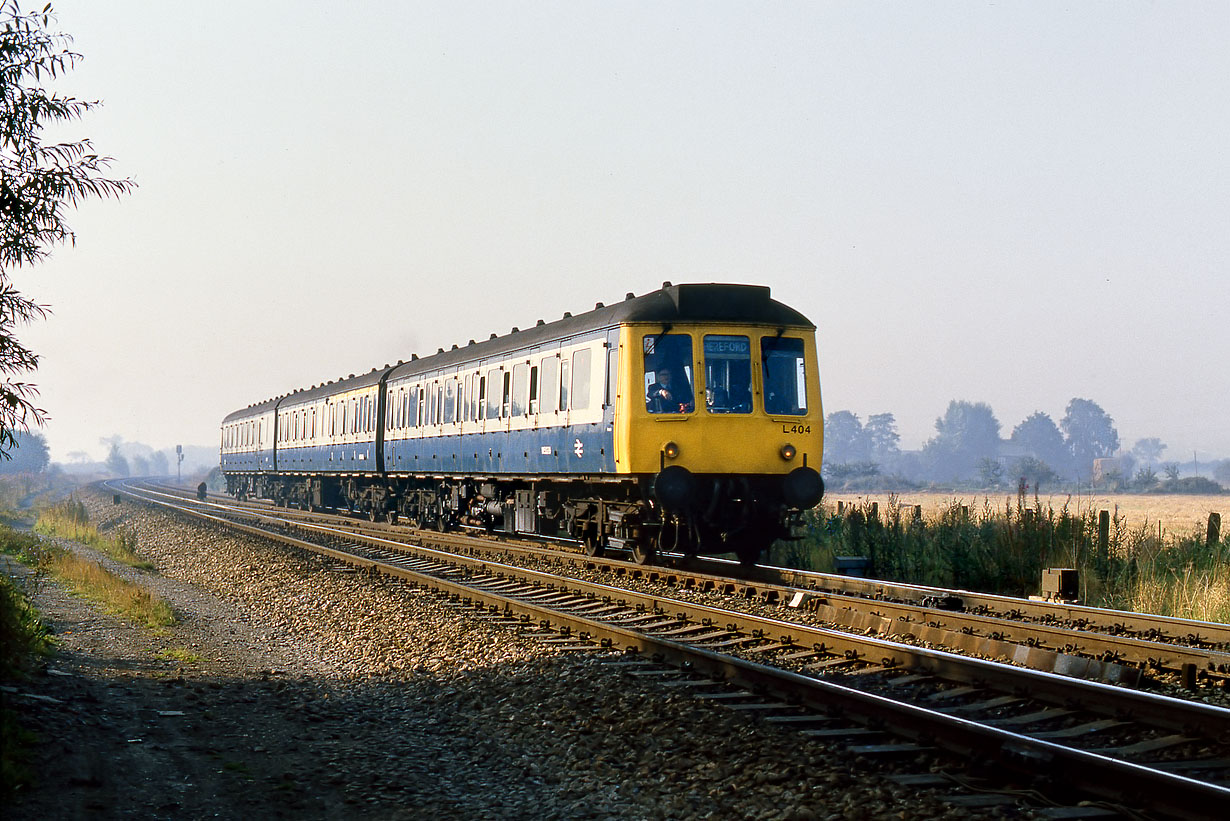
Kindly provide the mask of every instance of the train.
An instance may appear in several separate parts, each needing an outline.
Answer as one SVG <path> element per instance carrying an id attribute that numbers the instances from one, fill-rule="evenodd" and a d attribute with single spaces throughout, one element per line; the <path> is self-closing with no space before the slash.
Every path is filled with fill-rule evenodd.
<path id="1" fill-rule="evenodd" d="M 587 311 L 500 335 L 302 389 L 227 414 L 221 425 L 220 463 L 230 495 L 269 499 L 288 508 L 345 510 L 378 520 L 446 531 L 467 526 L 498 533 L 575 540 L 590 556 L 625 549 L 640 564 L 662 553 L 735 554 L 745 565 L 758 561 L 775 540 L 798 537 L 802 514 L 822 500 L 823 419 L 814 324 L 759 285 L 665 282 L 660 289 Z"/>

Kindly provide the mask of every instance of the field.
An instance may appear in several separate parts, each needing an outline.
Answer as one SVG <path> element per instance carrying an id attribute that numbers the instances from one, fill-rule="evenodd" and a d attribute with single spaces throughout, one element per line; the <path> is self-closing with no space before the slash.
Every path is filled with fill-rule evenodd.
<path id="1" fill-rule="evenodd" d="M 1066 505 L 1072 514 L 1079 516 L 1089 511 L 1109 510 L 1114 517 L 1122 517 L 1127 528 L 1135 530 L 1147 527 L 1151 533 L 1157 533 L 1160 526 L 1163 536 L 1188 536 L 1205 533 L 1210 512 L 1218 512 L 1223 518 L 1223 530 L 1230 528 L 1230 495 L 1138 494 L 1086 494 L 1082 495 L 1042 494 L 1037 497 L 1044 509 L 1048 507 L 1058 511 Z M 988 505 L 995 511 L 1004 511 L 1006 504 L 1016 508 L 1017 498 L 1015 493 L 1004 492 L 997 494 L 968 494 L 907 491 L 895 496 L 898 503 L 904 507 L 920 505 L 927 519 L 955 503 L 969 506 L 971 513 L 980 512 Z M 835 493 L 824 497 L 825 506 L 833 507 L 839 501 L 851 504 L 878 502 L 881 509 L 886 509 L 891 494 L 863 494 Z M 1034 497 L 1029 495 L 1026 503 L 1033 505 Z"/>

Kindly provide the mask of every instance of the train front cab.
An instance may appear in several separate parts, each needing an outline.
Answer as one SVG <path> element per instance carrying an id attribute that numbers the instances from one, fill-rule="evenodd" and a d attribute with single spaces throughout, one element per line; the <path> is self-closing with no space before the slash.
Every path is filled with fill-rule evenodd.
<path id="1" fill-rule="evenodd" d="M 706 540 L 730 540 L 728 545 L 699 544 L 700 550 L 730 550 L 750 557 L 784 534 L 782 512 L 808 509 L 819 502 L 822 489 L 819 473 L 823 449 L 823 419 L 814 331 L 809 328 L 706 324 L 667 326 L 660 324 L 626 325 L 621 330 L 620 407 L 615 421 L 617 471 L 651 477 L 655 495 L 667 516 L 697 522 Z"/>

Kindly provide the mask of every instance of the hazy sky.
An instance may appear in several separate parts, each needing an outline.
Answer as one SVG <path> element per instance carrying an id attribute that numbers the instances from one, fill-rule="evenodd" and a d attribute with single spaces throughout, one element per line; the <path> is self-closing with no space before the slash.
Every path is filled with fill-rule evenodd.
<path id="1" fill-rule="evenodd" d="M 817 323 L 826 411 L 894 412 L 905 448 L 921 446 L 952 398 L 989 402 L 1007 434 L 1036 409 L 1060 420 L 1071 397 L 1093 398 L 1115 419 L 1123 444 L 1161 436 L 1171 460 L 1230 455 L 1230 3 L 930 3 L 518 2 L 500 3 L 55 0 L 58 24 L 87 58 L 59 87 L 106 104 L 63 134 L 88 137 L 141 187 L 121 202 L 90 202 L 71 217 L 78 243 L 15 279 L 55 316 L 21 334 L 44 357 L 38 373 L 53 459 L 81 449 L 101 458 L 100 437 L 117 434 L 159 447 L 215 443 L 221 417 L 256 400 L 373 367 L 658 288 L 663 280 L 758 282 Z"/>

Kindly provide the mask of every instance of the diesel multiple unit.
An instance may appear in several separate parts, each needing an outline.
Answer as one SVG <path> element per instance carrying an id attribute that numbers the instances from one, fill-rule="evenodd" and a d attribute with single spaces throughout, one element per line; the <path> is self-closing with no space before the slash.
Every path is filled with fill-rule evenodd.
<path id="1" fill-rule="evenodd" d="M 771 298 L 766 286 L 668 283 L 653 293 L 521 330 L 285 395 L 232 413 L 222 424 L 221 466 L 232 495 L 266 497 L 288 506 L 358 510 L 375 518 L 446 529 L 468 524 L 498 531 L 575 538 L 594 554 L 610 547 L 627 547 L 638 561 L 648 561 L 656 551 L 734 552 L 745 562 L 754 561 L 776 538 L 788 538 L 800 512 L 817 504 L 821 496 L 822 418 L 814 327 L 804 316 Z"/>

